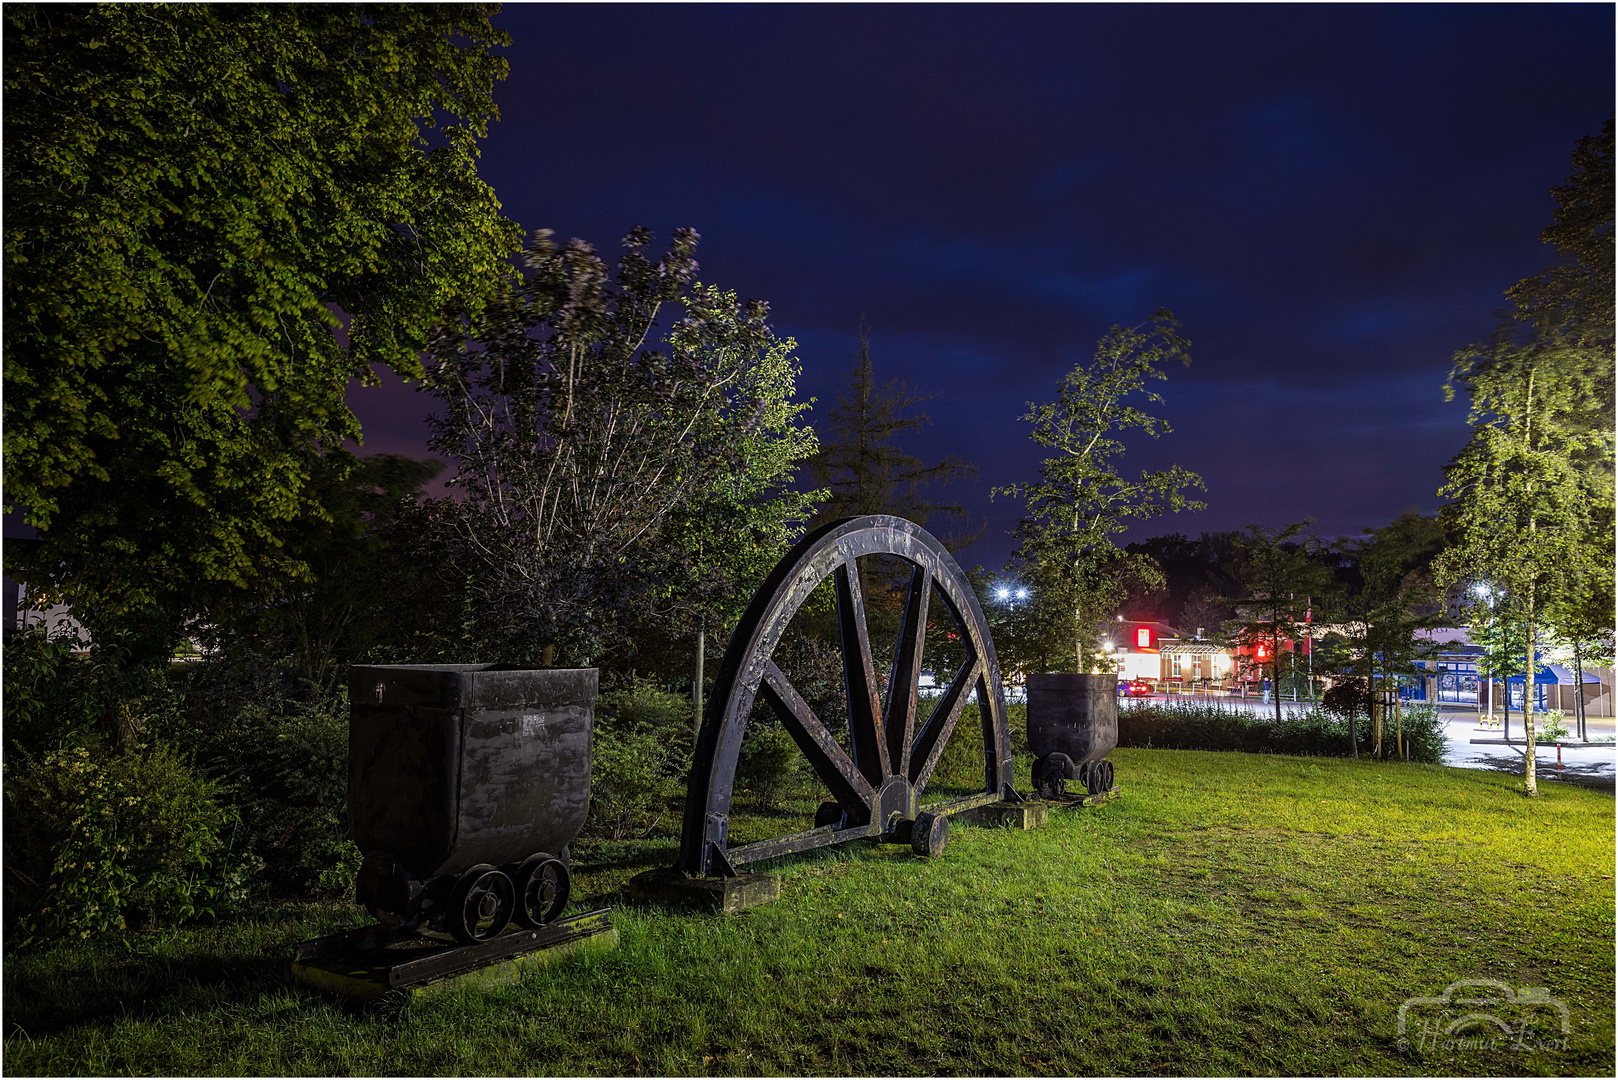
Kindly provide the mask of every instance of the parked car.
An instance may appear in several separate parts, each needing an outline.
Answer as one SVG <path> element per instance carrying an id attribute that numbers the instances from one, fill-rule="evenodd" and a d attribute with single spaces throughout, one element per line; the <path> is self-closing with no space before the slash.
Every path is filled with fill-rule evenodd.
<path id="1" fill-rule="evenodd" d="M 1151 684 L 1146 681 L 1137 679 L 1119 683 L 1119 696 L 1130 697 L 1145 697 L 1150 695 L 1153 691 Z"/>

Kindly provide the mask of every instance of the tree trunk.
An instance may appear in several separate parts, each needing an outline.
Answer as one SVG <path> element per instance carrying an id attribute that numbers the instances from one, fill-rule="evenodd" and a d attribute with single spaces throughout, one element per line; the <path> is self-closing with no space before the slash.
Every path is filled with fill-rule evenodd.
<path id="1" fill-rule="evenodd" d="M 704 700 L 705 616 L 699 616 L 699 625 L 696 646 L 694 693 L 694 741 L 699 738 L 705 709 Z"/>
<path id="2" fill-rule="evenodd" d="M 1585 716 L 1585 704 L 1583 692 L 1583 678 L 1581 641 L 1575 636 L 1574 645 L 1575 675 L 1576 683 L 1576 696 L 1575 700 L 1577 731 L 1578 738 L 1582 742 L 1587 740 Z"/>
<path id="3" fill-rule="evenodd" d="M 1277 634 L 1272 641 L 1272 696 L 1275 707 L 1275 718 L 1278 726 L 1281 721 L 1281 693 L 1279 681 L 1280 666 L 1279 645 L 1279 635 Z"/>
<path id="4" fill-rule="evenodd" d="M 1537 797 L 1535 730 L 1533 694 L 1535 668 L 1534 637 L 1533 593 L 1531 587 L 1527 599 L 1525 679 L 1525 691 L 1523 711 L 1525 735 L 1525 794 L 1531 797 Z"/>
<path id="5" fill-rule="evenodd" d="M 1503 675 L 1501 682 L 1502 686 L 1502 738 L 1509 741 L 1510 735 L 1510 713 L 1509 684 L 1508 677 Z"/>

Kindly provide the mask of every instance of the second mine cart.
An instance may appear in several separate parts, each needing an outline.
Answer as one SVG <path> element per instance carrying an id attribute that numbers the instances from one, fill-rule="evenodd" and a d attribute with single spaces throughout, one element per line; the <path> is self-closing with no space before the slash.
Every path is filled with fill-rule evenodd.
<path id="1" fill-rule="evenodd" d="M 1113 765 L 1105 757 L 1118 745 L 1117 682 L 1116 674 L 1028 674 L 1027 679 L 1027 715 L 1029 750 L 1037 756 L 1032 771 L 1033 788 L 1044 796 L 1065 796 L 1067 781 L 1078 781 L 1090 795 L 1100 795 L 1113 788 Z"/>

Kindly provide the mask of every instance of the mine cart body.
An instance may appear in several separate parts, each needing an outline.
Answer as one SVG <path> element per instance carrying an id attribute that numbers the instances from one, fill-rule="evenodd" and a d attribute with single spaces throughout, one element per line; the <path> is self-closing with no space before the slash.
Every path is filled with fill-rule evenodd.
<path id="1" fill-rule="evenodd" d="M 1063 674 L 1028 674 L 1027 679 L 1027 716 L 1029 748 L 1032 753 L 1041 757 L 1056 753 L 1064 754 L 1076 765 L 1100 760 L 1116 748 L 1118 737 L 1117 702 L 1117 676 L 1113 674 Z"/>
<path id="2" fill-rule="evenodd" d="M 349 823 L 354 842 L 366 857 L 366 867 L 417 882 L 465 871 L 480 864 L 514 864 L 537 852 L 560 853 L 585 822 L 589 802 L 592 722 L 597 689 L 597 669 L 522 668 L 494 665 L 381 665 L 350 668 Z"/>
<path id="3" fill-rule="evenodd" d="M 1027 678 L 1027 717 L 1029 748 L 1036 757 L 1031 776 L 1034 788 L 1046 797 L 1065 795 L 1067 780 L 1078 780 L 1092 796 L 1112 791 L 1113 767 L 1105 758 L 1118 744 L 1116 674 L 1029 674 Z"/>

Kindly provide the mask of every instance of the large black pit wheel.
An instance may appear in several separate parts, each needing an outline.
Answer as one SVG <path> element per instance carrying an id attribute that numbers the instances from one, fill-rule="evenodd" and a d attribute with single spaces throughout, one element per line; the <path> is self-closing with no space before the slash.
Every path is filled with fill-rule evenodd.
<path id="1" fill-rule="evenodd" d="M 943 849 L 949 810 L 1005 799 L 1019 801 L 1012 787 L 1012 758 L 1000 672 L 982 609 L 956 561 L 936 539 L 908 520 L 880 515 L 838 521 L 810 533 L 774 568 L 745 613 L 720 664 L 699 737 L 687 795 L 679 869 L 691 876 L 731 875 L 743 864 L 864 837 L 915 841 L 915 826 L 928 817 L 918 854 Z M 749 714 L 760 696 L 780 719 L 836 801 L 822 805 L 813 830 L 731 849 L 727 840 L 736 765 Z M 852 754 L 845 752 L 770 657 L 793 616 L 817 586 L 834 579 Z M 907 561 L 912 569 L 885 708 L 881 704 L 856 559 L 882 554 Z M 970 694 L 979 700 L 985 755 L 984 794 L 933 806 L 919 817 L 919 801 Z M 918 691 L 929 610 L 935 596 L 942 603 L 964 649 L 965 660 L 924 720 L 919 712 Z"/>
<path id="2" fill-rule="evenodd" d="M 496 936 L 509 924 L 514 912 L 516 895 L 513 883 L 505 873 L 490 865 L 480 864 L 467 870 L 460 875 L 451 893 L 446 913 L 446 927 L 455 939 L 463 944 L 474 944 Z"/>

